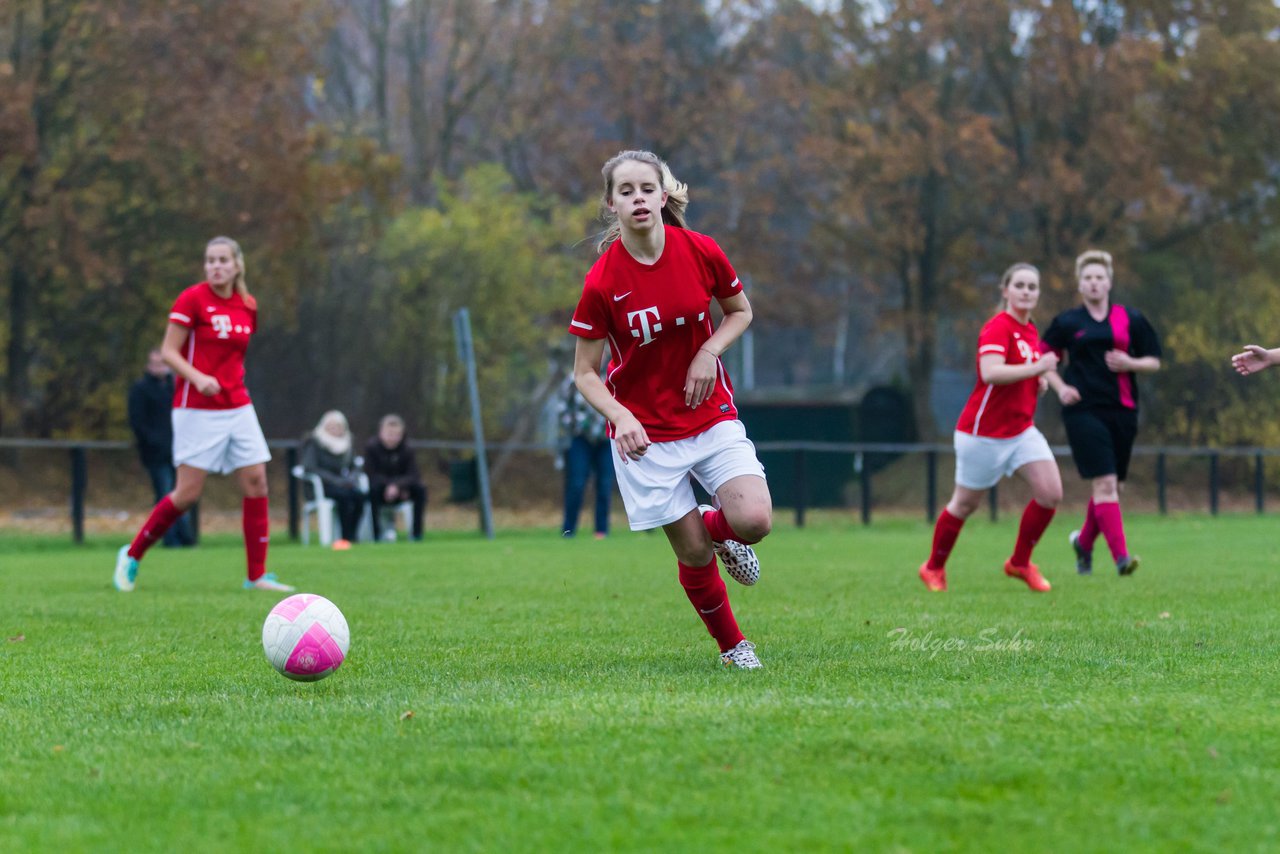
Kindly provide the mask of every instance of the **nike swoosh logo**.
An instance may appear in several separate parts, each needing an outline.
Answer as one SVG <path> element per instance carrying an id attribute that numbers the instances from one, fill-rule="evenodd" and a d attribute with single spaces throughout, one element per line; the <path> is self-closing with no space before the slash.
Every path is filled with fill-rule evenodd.
<path id="1" fill-rule="evenodd" d="M 616 302 L 621 300 L 630 295 L 631 292 L 627 292 L 620 295 L 614 295 L 612 299 Z"/>

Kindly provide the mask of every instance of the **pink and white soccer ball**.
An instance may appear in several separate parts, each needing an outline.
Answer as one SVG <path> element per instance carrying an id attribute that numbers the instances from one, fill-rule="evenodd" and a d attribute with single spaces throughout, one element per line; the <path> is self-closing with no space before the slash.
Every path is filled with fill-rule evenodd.
<path id="1" fill-rule="evenodd" d="M 334 604 L 322 596 L 302 593 L 289 596 L 274 607 L 268 615 L 263 626 L 263 646 L 268 660 L 282 675 L 297 681 L 316 681 L 331 675 L 343 662 L 349 649 L 350 637 L 348 625 L 344 616 Z"/>

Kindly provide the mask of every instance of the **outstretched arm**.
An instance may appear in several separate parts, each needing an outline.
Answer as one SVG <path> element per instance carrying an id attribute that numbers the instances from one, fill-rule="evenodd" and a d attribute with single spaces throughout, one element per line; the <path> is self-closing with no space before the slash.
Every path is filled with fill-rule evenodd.
<path id="1" fill-rule="evenodd" d="M 1257 345 L 1246 345 L 1243 351 L 1232 356 L 1231 361 L 1236 371 L 1242 375 L 1247 375 L 1256 373 L 1280 362 L 1280 348 L 1267 349 Z"/>

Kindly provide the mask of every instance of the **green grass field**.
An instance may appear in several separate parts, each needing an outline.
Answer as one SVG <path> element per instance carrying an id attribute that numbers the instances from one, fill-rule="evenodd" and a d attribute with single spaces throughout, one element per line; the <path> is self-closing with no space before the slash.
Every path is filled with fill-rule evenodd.
<path id="1" fill-rule="evenodd" d="M 1280 847 L 1280 625 L 1275 592 L 1280 563 L 1280 520 L 1250 517 L 1133 518 L 1129 537 L 1145 566 L 1129 580 L 1099 568 L 1093 578 L 1076 578 L 1066 542 L 1070 516 L 1052 526 L 1036 558 L 1055 590 L 1038 596 L 1000 573 L 1017 521 L 971 521 L 949 566 L 950 593 L 928 594 L 915 576 L 931 533 L 923 522 L 884 520 L 869 528 L 827 519 L 801 531 L 783 523 L 760 549 L 765 577 L 751 590 L 729 582 L 735 610 L 766 666 L 761 672 L 727 671 L 679 586 L 665 538 L 621 532 L 607 541 L 562 541 L 549 531 L 504 532 L 492 543 L 459 533 L 341 553 L 276 544 L 270 562 L 281 578 L 334 600 L 348 617 L 353 639 L 349 658 L 337 675 L 317 684 L 289 683 L 267 665 L 260 644 L 261 621 L 280 595 L 241 590 L 242 551 L 235 539 L 214 540 L 194 552 L 152 551 L 132 595 L 110 589 L 115 540 L 83 546 L 11 536 L 0 540 L 0 843 L 3 851 L 604 851 L 1275 850 Z"/>

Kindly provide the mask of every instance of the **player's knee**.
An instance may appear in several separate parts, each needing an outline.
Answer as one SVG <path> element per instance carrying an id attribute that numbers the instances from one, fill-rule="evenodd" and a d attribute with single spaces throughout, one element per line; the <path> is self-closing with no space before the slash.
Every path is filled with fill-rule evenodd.
<path id="1" fill-rule="evenodd" d="M 1061 485 L 1054 487 L 1042 487 L 1033 494 L 1033 499 L 1044 508 L 1055 508 L 1061 503 L 1063 496 L 1063 491 Z"/>
<path id="2" fill-rule="evenodd" d="M 739 534 L 743 541 L 749 543 L 758 542 L 763 539 L 772 531 L 772 514 L 771 509 L 765 508 L 747 512 L 741 519 L 735 521 L 733 526 L 735 533 Z"/>
<path id="3" fill-rule="evenodd" d="M 243 482 L 243 492 L 245 497 L 252 498 L 265 497 L 268 493 L 268 486 L 265 474 L 247 477 Z"/>
<path id="4" fill-rule="evenodd" d="M 676 548 L 676 558 L 682 564 L 689 567 L 703 567 L 712 562 L 713 552 L 709 542 L 704 546 L 695 546 L 689 545 Z"/>
<path id="5" fill-rule="evenodd" d="M 201 496 L 201 490 L 188 487 L 178 486 L 170 493 L 169 497 L 172 504 L 179 510 L 184 512 L 192 507 L 198 501 Z"/>

